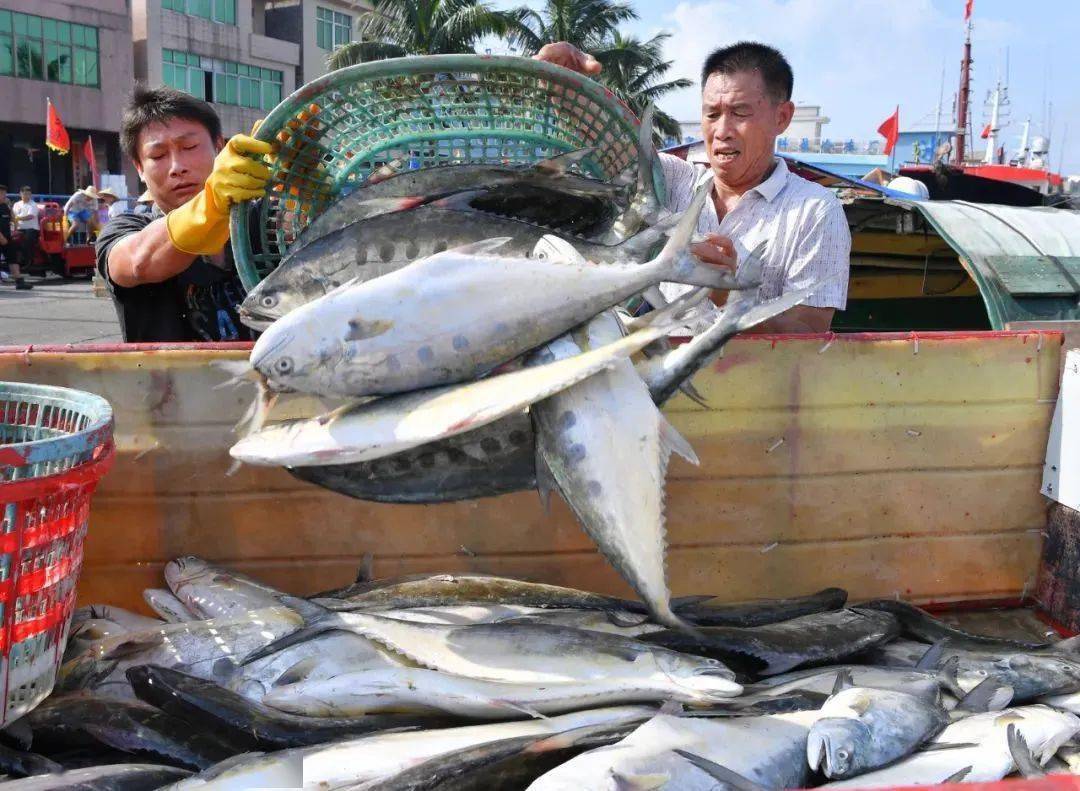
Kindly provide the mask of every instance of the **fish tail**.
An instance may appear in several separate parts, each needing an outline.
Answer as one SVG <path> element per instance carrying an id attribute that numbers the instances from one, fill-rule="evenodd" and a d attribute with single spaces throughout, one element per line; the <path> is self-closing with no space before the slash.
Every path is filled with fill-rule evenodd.
<path id="1" fill-rule="evenodd" d="M 654 128 L 655 104 L 650 103 L 643 114 L 639 131 L 638 148 L 638 175 L 637 184 L 638 198 L 645 208 L 641 213 L 646 219 L 650 212 L 654 213 L 662 206 L 664 197 L 657 192 L 654 175 L 659 159 L 653 140 Z"/>
<path id="2" fill-rule="evenodd" d="M 648 266 L 659 271 L 662 280 L 709 288 L 728 289 L 733 285 L 733 279 L 729 269 L 704 263 L 691 254 L 689 248 L 697 228 L 699 218 L 712 187 L 711 181 L 703 180 L 696 190 L 692 202 L 680 217 L 678 222 L 660 253 Z"/>

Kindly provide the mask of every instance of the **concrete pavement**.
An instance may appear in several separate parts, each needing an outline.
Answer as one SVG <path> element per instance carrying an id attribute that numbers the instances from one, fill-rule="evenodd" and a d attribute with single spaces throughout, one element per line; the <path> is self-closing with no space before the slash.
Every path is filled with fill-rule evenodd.
<path id="1" fill-rule="evenodd" d="M 114 307 L 109 297 L 94 297 L 92 281 L 88 279 L 66 281 L 51 275 L 48 279 L 28 278 L 36 286 L 31 291 L 16 291 L 9 283 L 0 283 L 0 345 L 11 345 L 121 342 L 122 338 Z"/>

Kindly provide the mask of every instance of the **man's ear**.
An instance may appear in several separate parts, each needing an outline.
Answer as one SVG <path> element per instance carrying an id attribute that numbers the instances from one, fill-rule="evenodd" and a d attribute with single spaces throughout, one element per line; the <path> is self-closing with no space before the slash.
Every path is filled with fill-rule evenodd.
<path id="1" fill-rule="evenodd" d="M 786 131 L 793 117 L 795 106 L 791 100 L 780 103 L 777 107 L 777 133 L 780 134 Z"/>
<path id="2" fill-rule="evenodd" d="M 215 148 L 215 152 L 219 152 L 225 147 L 226 141 L 224 137 L 218 136 L 214 141 Z"/>

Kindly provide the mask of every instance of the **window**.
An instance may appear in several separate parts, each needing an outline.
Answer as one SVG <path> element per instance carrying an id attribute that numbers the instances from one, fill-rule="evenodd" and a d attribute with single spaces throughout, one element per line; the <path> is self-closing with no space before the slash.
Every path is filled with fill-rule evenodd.
<path id="1" fill-rule="evenodd" d="M 162 0 L 162 8 L 171 11 L 212 21 L 223 24 L 236 25 L 236 6 L 237 0 Z"/>
<path id="2" fill-rule="evenodd" d="M 282 95 L 283 72 L 259 67 L 202 57 L 189 53 L 171 50 L 163 50 L 163 82 L 172 87 L 213 102 L 264 110 L 268 111 L 280 103 Z"/>
<path id="3" fill-rule="evenodd" d="M 319 6 L 316 10 L 316 31 L 317 47 L 326 50 L 332 50 L 351 41 L 352 16 L 334 11 Z"/>
<path id="4" fill-rule="evenodd" d="M 98 28 L 45 18 L 33 15 L 0 10 L 0 75 L 5 75 L 94 87 L 100 86 Z"/>

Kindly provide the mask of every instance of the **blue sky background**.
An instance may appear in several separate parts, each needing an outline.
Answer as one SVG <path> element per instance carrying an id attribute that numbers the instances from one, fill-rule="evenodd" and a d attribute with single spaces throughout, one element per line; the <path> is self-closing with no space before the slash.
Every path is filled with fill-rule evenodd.
<path id="1" fill-rule="evenodd" d="M 699 117 L 698 77 L 701 63 L 712 49 L 744 38 L 776 45 L 791 61 L 795 75 L 795 101 L 820 105 L 831 120 L 822 133 L 831 138 L 871 139 L 880 123 L 900 104 L 901 128 L 918 121 L 933 123 L 945 66 L 944 119 L 949 119 L 958 82 L 964 30 L 962 18 L 964 0 L 684 0 L 675 3 L 637 0 L 633 4 L 640 18 L 624 27 L 632 34 L 646 38 L 664 30 L 671 33 L 666 56 L 675 62 L 671 74 L 695 79 L 695 87 L 672 95 L 662 103 L 665 110 L 685 121 Z M 1008 48 L 1011 125 L 1001 133 L 1008 152 L 1017 148 L 1024 118 L 1031 116 L 1033 134 L 1051 134 L 1051 162 L 1055 170 L 1061 158 L 1064 173 L 1080 173 L 1080 20 L 1080 0 L 975 0 L 972 101 L 976 134 L 990 114 L 984 102 L 999 74 L 1004 77 Z M 519 6 L 522 0 L 496 0 L 499 7 Z"/>

